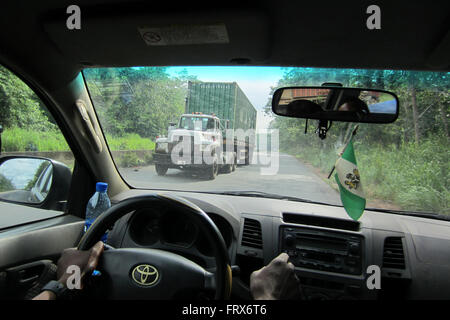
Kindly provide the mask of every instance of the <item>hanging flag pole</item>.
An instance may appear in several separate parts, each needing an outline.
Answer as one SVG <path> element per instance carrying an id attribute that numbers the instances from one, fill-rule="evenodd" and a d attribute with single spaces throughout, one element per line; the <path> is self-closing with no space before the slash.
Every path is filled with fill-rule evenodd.
<path id="1" fill-rule="evenodd" d="M 353 137 L 354 136 L 355 136 L 359 127 L 359 125 L 356 125 L 350 137 L 346 143 L 344 147 L 340 153 L 339 152 L 339 156 L 338 160 L 340 158 L 346 149 Z M 335 169 L 336 165 L 335 163 L 332 168 L 328 176 L 328 178 L 329 180 L 331 176 Z"/>

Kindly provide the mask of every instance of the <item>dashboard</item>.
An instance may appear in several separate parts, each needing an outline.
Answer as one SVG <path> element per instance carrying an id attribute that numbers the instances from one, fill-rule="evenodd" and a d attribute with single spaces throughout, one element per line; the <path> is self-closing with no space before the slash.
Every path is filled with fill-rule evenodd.
<path id="1" fill-rule="evenodd" d="M 359 222 L 348 218 L 343 208 L 331 206 L 271 199 L 184 192 L 170 192 L 197 205 L 211 217 L 224 238 L 233 268 L 232 299 L 250 299 L 249 280 L 252 272 L 266 265 L 281 252 L 286 252 L 295 266 L 296 273 L 300 280 L 304 298 L 309 300 L 348 299 L 447 299 L 450 295 L 450 279 L 446 276 L 450 271 L 450 222 L 376 212 L 366 211 Z M 184 256 L 213 271 L 215 262 L 208 243 L 195 224 L 163 208 L 152 210 L 142 208 L 125 216 L 117 222 L 109 238 L 115 247 L 140 247 L 164 249 Z M 132 196 L 148 193 L 144 190 L 131 190 L 114 197 L 112 202 L 118 202 Z M 379 276 L 378 284 L 369 284 L 377 272 Z"/>
<path id="2" fill-rule="evenodd" d="M 116 223 L 113 230 L 108 237 L 108 243 L 115 247 L 134 247 L 160 249 L 170 251 L 181 255 L 195 262 L 206 269 L 213 269 L 215 265 L 212 248 L 204 235 L 200 232 L 200 228 L 189 219 L 184 216 L 179 215 L 164 208 L 152 209 L 147 209 L 143 208 L 131 213 L 125 216 Z M 232 228 L 225 218 L 213 213 L 207 213 L 218 228 L 222 235 L 230 255 L 232 255 L 232 244 L 236 243 Z"/>

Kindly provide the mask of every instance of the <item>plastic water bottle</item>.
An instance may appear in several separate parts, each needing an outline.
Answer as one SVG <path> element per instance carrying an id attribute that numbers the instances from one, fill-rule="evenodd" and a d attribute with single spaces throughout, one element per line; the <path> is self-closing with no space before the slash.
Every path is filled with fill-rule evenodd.
<path id="1" fill-rule="evenodd" d="M 92 224 L 100 215 L 111 207 L 111 203 L 109 198 L 106 192 L 107 190 L 108 184 L 103 182 L 97 182 L 96 185 L 96 191 L 93 196 L 89 200 L 86 208 L 85 225 L 85 233 Z M 107 232 L 102 236 L 101 241 L 106 242 L 107 236 Z"/>

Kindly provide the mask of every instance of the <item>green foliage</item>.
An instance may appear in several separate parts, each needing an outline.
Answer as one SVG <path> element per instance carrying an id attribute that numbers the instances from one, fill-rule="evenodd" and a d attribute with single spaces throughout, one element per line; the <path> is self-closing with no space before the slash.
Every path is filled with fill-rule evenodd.
<path id="1" fill-rule="evenodd" d="M 398 95 L 401 107 L 398 120 L 389 125 L 360 124 L 359 129 L 354 141 L 356 156 L 367 198 L 391 202 L 405 210 L 425 211 L 450 214 L 450 178 L 448 118 L 450 114 L 449 73 L 429 72 L 413 72 L 386 70 L 377 70 L 286 68 L 284 77 L 278 83 L 276 87 L 300 85 L 320 85 L 325 82 L 339 82 L 346 86 L 375 88 L 391 90 Z M 349 137 L 354 124 L 342 123 L 333 123 L 326 140 L 319 140 L 316 133 L 317 121 L 309 121 L 308 132 L 305 136 L 305 119 L 278 117 L 273 120 L 270 127 L 280 129 L 280 144 L 282 151 L 292 154 L 318 168 L 324 173 L 329 173 L 345 143 Z M 417 118 L 413 117 L 411 106 L 412 94 L 414 94 L 417 106 Z M 266 113 L 271 114 L 270 103 L 267 104 Z M 415 133 L 416 129 L 419 135 L 417 141 Z"/>
<path id="2" fill-rule="evenodd" d="M 399 205 L 406 210 L 424 211 L 450 214 L 449 199 L 450 174 L 449 165 L 450 151 L 445 137 L 435 136 L 422 142 L 420 146 L 413 142 L 404 143 L 398 148 L 394 146 L 389 147 L 377 146 L 371 148 L 363 145 L 359 145 L 358 160 L 361 174 L 372 197 L 390 200 Z"/>
<path id="3" fill-rule="evenodd" d="M 2 174 L 0 174 L 0 192 L 11 191 L 11 190 L 15 190 L 15 188 L 11 180 L 7 178 Z"/>
<path id="4" fill-rule="evenodd" d="M 0 66 L 0 123 L 4 128 L 15 127 L 31 130 L 40 131 L 50 131 L 58 129 L 53 120 L 46 110 L 39 98 L 34 93 L 24 82 L 2 66 Z"/>
<path id="5" fill-rule="evenodd" d="M 143 161 L 140 159 L 138 157 L 135 153 L 126 153 L 120 157 L 116 160 L 118 163 L 119 167 L 131 167 L 138 166 L 143 164 Z"/>
<path id="6" fill-rule="evenodd" d="M 35 185 L 37 181 L 42 173 L 50 164 L 48 161 L 43 161 L 39 166 L 36 171 L 33 177 L 33 178 L 30 179 L 24 189 L 30 191 Z"/>
<path id="7" fill-rule="evenodd" d="M 70 149 L 63 135 L 58 131 L 31 131 L 26 129 L 15 127 L 5 129 L 2 135 L 2 151 L 7 152 L 41 151 L 69 151 Z"/>
<path id="8" fill-rule="evenodd" d="M 368 146 L 360 142 L 357 134 L 354 142 L 357 161 L 365 194 L 368 199 L 382 199 L 400 206 L 404 210 L 409 210 L 450 214 L 450 191 L 450 165 L 448 161 L 450 153 L 445 137 L 440 136 L 426 139 L 423 144 L 419 146 L 413 142 L 404 143 L 398 148 L 394 145 L 388 146 L 376 145 Z M 339 149 L 322 147 L 318 143 L 315 147 L 301 148 L 296 151 L 290 150 L 285 150 L 294 154 L 301 160 L 305 161 L 320 169 L 322 173 L 328 174 L 336 161 Z"/>
<path id="9" fill-rule="evenodd" d="M 143 166 L 152 163 L 153 159 L 152 155 L 150 152 L 146 153 L 143 155 L 139 156 L 137 153 L 133 152 L 125 152 L 125 153 L 115 158 L 115 160 L 119 167 L 125 168 L 130 167 Z"/>
<path id="10" fill-rule="evenodd" d="M 15 152 L 36 151 L 45 152 L 66 151 L 70 150 L 63 135 L 58 131 L 48 131 L 44 132 L 27 130 L 13 127 L 5 129 L 2 135 L 2 151 L 7 152 Z M 107 134 L 107 139 L 110 149 L 114 151 L 119 150 L 154 150 L 155 144 L 154 142 L 147 138 L 142 138 L 137 134 L 128 134 L 122 137 L 115 137 Z"/>
<path id="11" fill-rule="evenodd" d="M 182 72 L 176 77 L 169 77 L 164 68 L 138 67 L 140 68 L 123 68 L 89 69 L 84 71 L 89 90 L 106 135 L 121 136 L 134 133 L 142 137 L 153 139 L 157 136 L 166 133 L 169 122 L 177 119 L 184 111 L 187 88 L 187 80 L 193 78 Z"/>
<path id="12" fill-rule="evenodd" d="M 151 140 L 147 138 L 143 138 L 139 136 L 139 135 L 135 133 L 130 133 L 132 134 L 127 134 L 121 137 L 115 137 L 109 134 L 106 134 L 106 137 L 110 150 L 114 151 L 123 150 L 154 150 L 156 144 Z"/>

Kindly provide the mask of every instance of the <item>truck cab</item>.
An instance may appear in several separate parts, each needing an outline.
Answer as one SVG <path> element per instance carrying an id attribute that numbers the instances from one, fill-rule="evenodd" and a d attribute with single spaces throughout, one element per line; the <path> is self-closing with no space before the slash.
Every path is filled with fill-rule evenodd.
<path id="1" fill-rule="evenodd" d="M 169 168 L 188 170 L 204 175 L 209 179 L 215 179 L 219 171 L 231 173 L 236 169 L 236 155 L 234 145 L 226 147 L 224 141 L 226 125 L 221 124 L 221 120 L 213 114 L 209 115 L 197 112 L 190 114 L 181 114 L 178 124 L 176 128 L 169 129 L 167 137 L 157 137 L 154 156 L 156 173 L 164 176 Z"/>

